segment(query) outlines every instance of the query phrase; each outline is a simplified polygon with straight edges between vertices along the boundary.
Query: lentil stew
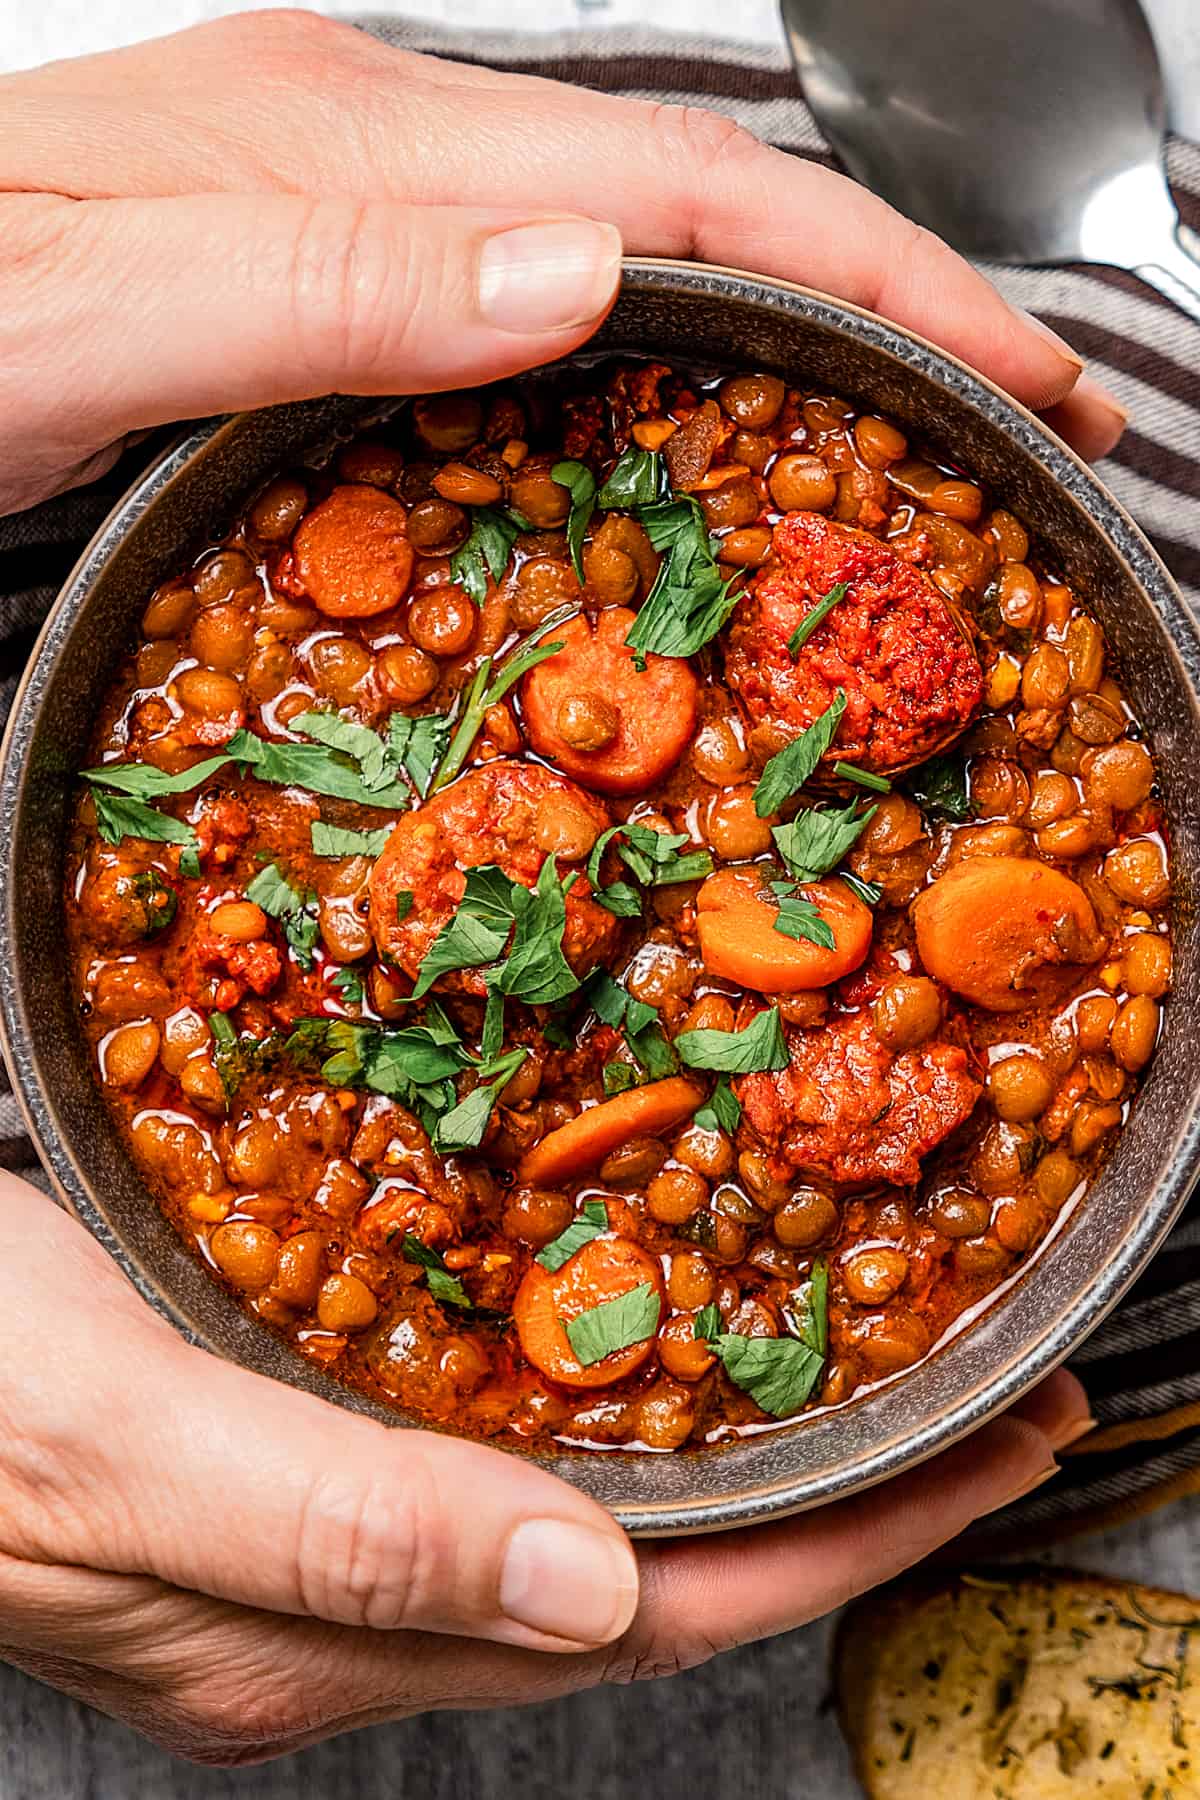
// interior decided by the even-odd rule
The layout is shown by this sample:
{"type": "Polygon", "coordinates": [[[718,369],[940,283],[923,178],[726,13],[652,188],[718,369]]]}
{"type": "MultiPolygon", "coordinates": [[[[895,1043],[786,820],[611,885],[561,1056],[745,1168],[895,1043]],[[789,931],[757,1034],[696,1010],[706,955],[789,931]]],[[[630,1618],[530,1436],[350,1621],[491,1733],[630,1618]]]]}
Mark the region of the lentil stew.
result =
{"type": "Polygon", "coordinates": [[[350,1384],[438,1423],[528,1442],[665,1449],[718,1440],[854,1396],[924,1357],[1027,1262],[1112,1149],[1154,1045],[1170,976],[1168,856],[1153,767],[1085,604],[1037,561],[1023,526],[959,470],[880,419],[760,373],[718,378],[629,361],[401,406],[385,426],[267,484],[230,536],[148,599],[142,638],[103,706],[68,863],[68,909],[77,993],[102,1088],[150,1188],[187,1241],[263,1323],[350,1384]]]}

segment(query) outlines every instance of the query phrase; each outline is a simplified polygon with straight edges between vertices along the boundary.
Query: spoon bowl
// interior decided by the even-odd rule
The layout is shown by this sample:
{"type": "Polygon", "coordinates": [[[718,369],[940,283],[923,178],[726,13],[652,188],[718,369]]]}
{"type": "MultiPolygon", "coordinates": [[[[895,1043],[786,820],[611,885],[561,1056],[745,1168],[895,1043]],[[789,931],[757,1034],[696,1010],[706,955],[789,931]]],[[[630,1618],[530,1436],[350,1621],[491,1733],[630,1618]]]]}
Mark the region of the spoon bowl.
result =
{"type": "Polygon", "coordinates": [[[897,8],[891,0],[781,0],[790,47],[809,105],[849,172],[903,212],[975,259],[1027,264],[1098,262],[1130,269],[1200,321],[1200,239],[1181,224],[1161,161],[1166,96],[1155,44],[1137,0],[1005,0],[1004,6],[963,8],[959,0],[923,0],[918,8],[897,8]]]}

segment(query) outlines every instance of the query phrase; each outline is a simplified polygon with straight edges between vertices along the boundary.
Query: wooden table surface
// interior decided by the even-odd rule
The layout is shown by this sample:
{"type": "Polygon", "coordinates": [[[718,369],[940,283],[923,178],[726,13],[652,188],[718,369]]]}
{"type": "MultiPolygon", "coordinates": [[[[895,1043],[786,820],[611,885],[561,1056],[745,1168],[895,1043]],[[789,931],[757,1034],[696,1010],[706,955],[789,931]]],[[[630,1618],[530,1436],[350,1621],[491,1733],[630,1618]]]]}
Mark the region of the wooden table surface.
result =
{"type": "MultiPolygon", "coordinates": [[[[510,1794],[559,1800],[641,1800],[649,1789],[657,1800],[747,1796],[754,1800],[854,1800],[859,1794],[829,1705],[828,1658],[832,1619],[768,1642],[747,1647],[673,1680],[603,1690],[523,1711],[432,1715],[345,1736],[302,1754],[250,1770],[214,1771],[176,1762],[123,1728],[0,1665],[0,1800],[503,1800],[510,1794]]],[[[1084,1540],[1049,1560],[1200,1593],[1200,1501],[1186,1502],[1118,1532],[1084,1540]]]]}

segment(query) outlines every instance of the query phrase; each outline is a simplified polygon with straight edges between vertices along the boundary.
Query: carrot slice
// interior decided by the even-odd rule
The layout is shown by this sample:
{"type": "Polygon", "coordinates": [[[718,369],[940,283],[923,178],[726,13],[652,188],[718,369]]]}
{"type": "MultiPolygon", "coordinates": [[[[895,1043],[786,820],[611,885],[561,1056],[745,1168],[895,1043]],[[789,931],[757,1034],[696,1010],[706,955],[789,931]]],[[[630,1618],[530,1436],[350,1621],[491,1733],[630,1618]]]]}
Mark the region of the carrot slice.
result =
{"type": "Polygon", "coordinates": [[[526,678],[522,692],[526,729],[534,750],[586,786],[605,793],[631,793],[646,789],[676,764],[687,746],[696,723],[698,685],[686,659],[649,655],[641,672],[624,640],[637,615],[627,608],[609,608],[600,613],[594,629],[582,615],[554,632],[564,649],[539,664],[526,678]],[[577,731],[571,719],[582,710],[602,722],[601,729],[577,731]]]}
{"type": "Polygon", "coordinates": [[[348,484],[339,486],[304,518],[296,533],[293,548],[297,578],[313,602],[327,616],[352,618],[369,617],[397,606],[408,590],[415,558],[407,536],[407,511],[395,498],[372,486],[348,484]]]}
{"type": "Polygon", "coordinates": [[[637,1245],[625,1238],[604,1235],[587,1243],[553,1274],[534,1262],[514,1296],[513,1315],[523,1353],[529,1362],[550,1379],[566,1386],[585,1389],[608,1385],[625,1378],[644,1363],[656,1342],[654,1335],[608,1354],[593,1364],[582,1365],[574,1354],[564,1323],[648,1283],[662,1301],[662,1276],[659,1264],[637,1245]]]}
{"type": "Polygon", "coordinates": [[[825,987],[861,965],[871,947],[873,914],[843,882],[835,880],[805,884],[801,891],[816,907],[834,934],[834,948],[792,938],[775,929],[778,907],[769,891],[764,889],[758,869],[721,869],[706,880],[697,893],[697,923],[701,953],[709,974],[764,993],[787,993],[825,987]]]}
{"type": "Polygon", "coordinates": [[[1033,859],[977,856],[956,864],[919,895],[912,909],[919,954],[927,972],[962,996],[992,1011],[1008,1012],[1051,1002],[1080,966],[1096,961],[1105,947],[1092,906],[1084,890],[1066,875],[1033,859]]]}
{"type": "Polygon", "coordinates": [[[703,1102],[703,1090],[683,1077],[675,1076],[628,1090],[597,1104],[548,1134],[524,1156],[517,1170],[520,1182],[537,1187],[558,1187],[601,1163],[612,1152],[633,1137],[660,1135],[689,1118],[703,1102]]]}

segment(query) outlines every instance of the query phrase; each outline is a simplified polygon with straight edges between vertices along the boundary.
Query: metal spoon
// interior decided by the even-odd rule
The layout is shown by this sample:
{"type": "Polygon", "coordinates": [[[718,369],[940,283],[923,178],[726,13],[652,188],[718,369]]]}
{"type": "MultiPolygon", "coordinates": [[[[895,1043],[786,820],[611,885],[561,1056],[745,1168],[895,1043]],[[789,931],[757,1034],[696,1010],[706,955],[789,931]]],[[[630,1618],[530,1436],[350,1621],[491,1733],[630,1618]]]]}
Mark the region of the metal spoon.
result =
{"type": "Polygon", "coordinates": [[[924,0],[913,6],[892,0],[782,0],[784,23],[807,100],[827,137],[851,173],[908,215],[977,259],[1030,264],[1098,262],[1130,270],[1200,321],[1200,236],[1180,221],[1163,170],[1164,89],[1155,45],[1137,0],[924,0]]]}

